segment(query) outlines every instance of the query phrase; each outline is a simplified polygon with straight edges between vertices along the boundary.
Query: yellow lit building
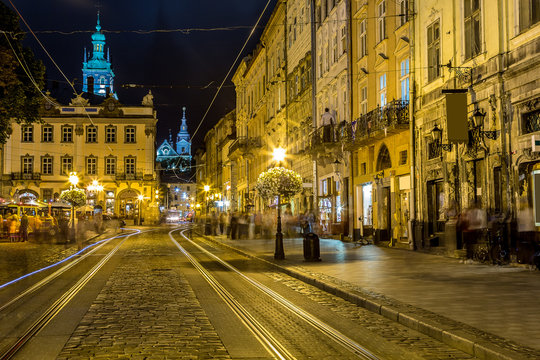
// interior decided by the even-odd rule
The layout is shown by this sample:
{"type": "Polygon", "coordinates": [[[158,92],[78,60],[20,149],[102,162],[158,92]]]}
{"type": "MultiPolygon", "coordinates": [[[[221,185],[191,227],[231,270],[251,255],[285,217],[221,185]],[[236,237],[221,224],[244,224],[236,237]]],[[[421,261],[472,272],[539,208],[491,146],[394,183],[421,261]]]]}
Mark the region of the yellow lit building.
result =
{"type": "MultiPolygon", "coordinates": [[[[152,195],[157,188],[157,176],[154,168],[155,152],[156,113],[151,105],[151,99],[146,98],[146,106],[126,106],[111,96],[98,105],[90,105],[86,99],[78,96],[67,106],[57,104],[53,98],[43,102],[41,112],[42,123],[26,124],[12,124],[12,133],[4,146],[2,155],[4,164],[2,174],[3,196],[19,201],[25,198],[52,201],[59,199],[61,192],[69,187],[68,177],[71,172],[76,172],[80,180],[79,187],[87,188],[95,179],[104,187],[102,192],[88,192],[88,204],[93,205],[101,205],[104,212],[110,212],[130,218],[134,216],[138,203],[138,195],[142,195],[147,199],[153,199],[152,195]]],[[[148,201],[143,204],[144,208],[149,205],[148,201]]]]}
{"type": "Polygon", "coordinates": [[[354,121],[352,125],[350,148],[352,152],[352,167],[354,206],[354,223],[355,237],[374,235],[377,240],[408,243],[409,234],[409,219],[411,188],[411,156],[409,122],[410,70],[411,66],[409,41],[411,29],[408,14],[408,1],[368,0],[352,2],[352,59],[351,64],[352,76],[352,112],[354,121]]]}

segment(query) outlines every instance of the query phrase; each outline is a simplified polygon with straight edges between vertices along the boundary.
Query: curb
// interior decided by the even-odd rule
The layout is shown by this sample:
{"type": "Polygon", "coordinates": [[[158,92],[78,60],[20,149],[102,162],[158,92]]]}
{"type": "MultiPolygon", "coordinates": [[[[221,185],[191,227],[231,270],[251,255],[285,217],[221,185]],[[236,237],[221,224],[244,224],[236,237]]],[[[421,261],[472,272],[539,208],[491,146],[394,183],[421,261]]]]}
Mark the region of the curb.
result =
{"type": "Polygon", "coordinates": [[[524,347],[504,339],[450,319],[434,314],[441,322],[417,313],[424,312],[427,316],[431,313],[406,304],[400,304],[396,301],[389,301],[383,296],[373,297],[356,290],[348,289],[333,282],[319,279],[315,276],[297,268],[298,265],[292,264],[288,267],[260,257],[246,251],[194,231],[199,236],[211,242],[229,249],[239,254],[262,262],[281,272],[368,310],[433,338],[479,359],[486,360],[508,360],[515,359],[520,360],[540,358],[540,351],[524,347]],[[506,343],[506,347],[501,346],[500,343],[506,343]]]}

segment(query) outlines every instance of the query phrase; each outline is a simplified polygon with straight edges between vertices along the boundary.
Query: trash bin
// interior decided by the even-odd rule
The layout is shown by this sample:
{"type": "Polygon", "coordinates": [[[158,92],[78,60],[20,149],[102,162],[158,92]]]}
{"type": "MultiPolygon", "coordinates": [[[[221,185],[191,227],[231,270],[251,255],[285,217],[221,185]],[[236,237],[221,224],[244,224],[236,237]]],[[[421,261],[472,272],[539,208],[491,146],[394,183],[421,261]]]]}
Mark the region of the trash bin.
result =
{"type": "Polygon", "coordinates": [[[311,232],[304,235],[303,243],[304,259],[307,261],[321,261],[320,256],[320,251],[319,236],[311,232]]]}

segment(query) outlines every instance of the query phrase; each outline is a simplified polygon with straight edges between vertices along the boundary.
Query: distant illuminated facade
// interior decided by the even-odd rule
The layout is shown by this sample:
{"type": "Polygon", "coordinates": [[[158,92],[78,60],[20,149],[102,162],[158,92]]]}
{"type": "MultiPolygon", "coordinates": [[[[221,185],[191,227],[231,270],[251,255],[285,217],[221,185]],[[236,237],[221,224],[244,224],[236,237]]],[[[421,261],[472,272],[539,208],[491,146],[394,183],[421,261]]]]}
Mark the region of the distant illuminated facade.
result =
{"type": "Polygon", "coordinates": [[[116,99],[117,97],[113,89],[114,73],[111,67],[109,52],[109,48],[107,48],[107,57],[105,60],[105,36],[101,31],[99,12],[98,13],[96,31],[92,36],[92,54],[89,60],[87,62],[87,54],[85,49],[84,54],[83,69],[82,67],[83,77],[83,92],[106,97],[110,92],[116,99]]]}
{"type": "Polygon", "coordinates": [[[183,112],[180,129],[176,138],[176,148],[175,150],[171,135],[168,140],[164,140],[162,144],[158,147],[156,161],[161,163],[162,169],[175,169],[181,172],[186,172],[190,170],[192,157],[191,152],[191,141],[187,126],[186,113],[186,107],[182,107],[183,112]]]}

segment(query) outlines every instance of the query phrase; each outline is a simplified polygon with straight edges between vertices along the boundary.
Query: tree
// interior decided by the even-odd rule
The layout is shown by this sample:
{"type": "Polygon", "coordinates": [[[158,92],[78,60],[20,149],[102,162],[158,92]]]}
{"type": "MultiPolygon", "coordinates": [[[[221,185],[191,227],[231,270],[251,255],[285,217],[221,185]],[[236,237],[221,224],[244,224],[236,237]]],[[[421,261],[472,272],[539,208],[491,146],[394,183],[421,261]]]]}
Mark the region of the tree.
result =
{"type": "Polygon", "coordinates": [[[3,3],[0,2],[0,31],[5,32],[0,34],[0,143],[4,144],[11,133],[11,120],[20,123],[31,123],[40,121],[39,110],[43,99],[40,91],[44,85],[45,68],[42,62],[36,58],[30,49],[22,46],[23,34],[20,28],[17,15],[3,3]],[[25,66],[27,71],[33,78],[35,85],[22,67],[21,63],[25,66]]]}

